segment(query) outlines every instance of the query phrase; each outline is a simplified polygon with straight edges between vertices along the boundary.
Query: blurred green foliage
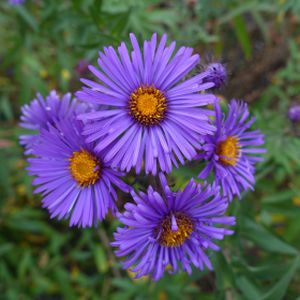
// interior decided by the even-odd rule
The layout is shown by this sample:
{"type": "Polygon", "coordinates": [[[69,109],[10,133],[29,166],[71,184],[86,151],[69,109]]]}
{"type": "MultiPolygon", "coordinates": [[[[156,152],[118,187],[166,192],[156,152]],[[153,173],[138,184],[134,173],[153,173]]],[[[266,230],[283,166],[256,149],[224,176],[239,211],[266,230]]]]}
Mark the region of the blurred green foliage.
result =
{"type": "MultiPolygon", "coordinates": [[[[172,1],[150,0],[65,0],[27,0],[25,5],[13,7],[4,0],[0,2],[0,161],[0,299],[182,299],[238,299],[261,300],[300,299],[300,261],[299,257],[300,205],[300,124],[292,123],[287,116],[288,108],[293,103],[300,103],[300,50],[299,46],[300,2],[296,0],[223,0],[176,0],[172,1]],[[68,227],[67,222],[50,220],[46,211],[41,209],[38,196],[33,196],[31,180],[25,172],[26,163],[17,137],[23,131],[17,127],[21,105],[30,101],[38,91],[45,95],[53,88],[62,93],[69,91],[73,92],[80,88],[79,78],[85,74],[77,65],[83,60],[95,63],[98,51],[106,44],[116,45],[122,40],[126,41],[131,31],[136,33],[140,39],[148,38],[152,32],[166,32],[180,44],[192,46],[205,57],[205,53],[213,54],[217,58],[223,57],[228,63],[232,81],[238,85],[229,85],[219,94],[234,95],[237,91],[236,86],[241,86],[245,91],[246,100],[251,100],[250,108],[257,116],[257,126],[266,134],[268,151],[265,161],[258,166],[256,191],[245,194],[242,201],[234,201],[229,210],[237,216],[236,234],[225,239],[221,244],[223,251],[212,255],[215,272],[202,272],[195,270],[191,276],[181,273],[172,277],[167,276],[156,284],[147,278],[135,280],[132,274],[121,269],[109,246],[113,231],[118,224],[111,218],[96,229],[81,230],[68,227]],[[286,49],[277,58],[267,51],[286,49]],[[256,98],[247,97],[246,90],[255,93],[256,98]],[[239,74],[247,76],[247,86],[239,74]]],[[[191,176],[195,176],[202,166],[191,164],[174,171],[171,177],[175,187],[182,187],[191,176]]],[[[141,189],[148,184],[144,178],[141,189]]]]}

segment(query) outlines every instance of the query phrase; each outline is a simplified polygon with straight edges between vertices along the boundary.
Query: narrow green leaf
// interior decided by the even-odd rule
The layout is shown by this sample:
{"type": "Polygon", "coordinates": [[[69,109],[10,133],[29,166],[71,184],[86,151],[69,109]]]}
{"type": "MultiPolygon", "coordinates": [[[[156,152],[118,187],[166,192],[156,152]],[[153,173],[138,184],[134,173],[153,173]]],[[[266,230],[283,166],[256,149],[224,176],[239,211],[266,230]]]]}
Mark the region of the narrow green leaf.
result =
{"type": "Polygon", "coordinates": [[[223,253],[221,252],[217,252],[213,257],[212,262],[213,260],[213,265],[215,270],[219,270],[216,273],[216,285],[218,290],[220,291],[224,291],[227,289],[231,289],[234,285],[234,274],[230,264],[228,263],[227,259],[223,253]]]}
{"type": "Polygon", "coordinates": [[[296,193],[292,190],[284,190],[280,192],[277,192],[273,194],[267,196],[262,199],[262,202],[268,204],[282,202],[287,201],[292,198],[295,194],[296,193]]]}
{"type": "Polygon", "coordinates": [[[19,263],[18,268],[18,275],[20,279],[23,279],[29,271],[32,265],[32,259],[31,254],[28,248],[23,255],[19,263]]]}
{"type": "Polygon", "coordinates": [[[75,299],[77,298],[71,284],[71,277],[69,272],[67,272],[63,269],[57,269],[56,271],[55,269],[54,275],[60,288],[61,293],[63,294],[65,299],[71,299],[69,300],[75,299]]]}
{"type": "Polygon", "coordinates": [[[242,226],[242,232],[244,236],[251,240],[264,249],[268,251],[287,254],[294,255],[298,255],[298,250],[292,246],[285,242],[281,240],[266,229],[259,224],[255,223],[249,219],[244,219],[242,226]]]}
{"type": "Polygon", "coordinates": [[[11,103],[6,97],[4,97],[1,99],[0,106],[0,114],[2,113],[4,116],[6,120],[12,120],[14,116],[13,115],[13,111],[11,103]]]}
{"type": "Polygon", "coordinates": [[[261,31],[264,38],[267,43],[271,42],[270,41],[270,38],[269,31],[267,23],[263,17],[259,12],[255,11],[253,11],[252,14],[253,17],[261,31]]]}
{"type": "Polygon", "coordinates": [[[38,31],[38,25],[33,15],[28,12],[25,7],[20,5],[15,7],[17,11],[20,16],[34,31],[38,31]]]}
{"type": "Polygon", "coordinates": [[[12,250],[14,246],[12,246],[14,245],[10,243],[6,243],[1,245],[0,246],[0,256],[1,256],[12,250]]]}
{"type": "Polygon", "coordinates": [[[104,273],[108,270],[109,266],[108,264],[108,260],[105,254],[104,248],[100,246],[102,245],[96,245],[94,248],[94,252],[95,260],[97,268],[100,272],[104,273]]]}
{"type": "Polygon", "coordinates": [[[225,14],[221,17],[219,19],[219,24],[222,24],[227,22],[231,20],[236,16],[243,14],[243,13],[256,11],[265,12],[272,12],[276,11],[276,6],[256,1],[253,1],[249,2],[245,1],[242,5],[238,5],[237,7],[233,9],[229,9],[227,14],[225,14]]]}
{"type": "Polygon", "coordinates": [[[246,277],[244,276],[240,277],[238,277],[236,281],[237,285],[242,292],[246,299],[252,300],[255,299],[259,299],[262,295],[261,291],[246,277]]]}
{"type": "Polygon", "coordinates": [[[246,59],[250,59],[252,56],[252,48],[250,39],[246,24],[244,18],[240,15],[239,15],[235,17],[234,16],[233,21],[234,26],[233,28],[239,42],[241,46],[246,59]]]}
{"type": "Polygon", "coordinates": [[[288,271],[268,292],[260,299],[263,300],[280,300],[284,298],[287,289],[296,271],[299,267],[300,259],[298,255],[292,262],[288,271]]]}

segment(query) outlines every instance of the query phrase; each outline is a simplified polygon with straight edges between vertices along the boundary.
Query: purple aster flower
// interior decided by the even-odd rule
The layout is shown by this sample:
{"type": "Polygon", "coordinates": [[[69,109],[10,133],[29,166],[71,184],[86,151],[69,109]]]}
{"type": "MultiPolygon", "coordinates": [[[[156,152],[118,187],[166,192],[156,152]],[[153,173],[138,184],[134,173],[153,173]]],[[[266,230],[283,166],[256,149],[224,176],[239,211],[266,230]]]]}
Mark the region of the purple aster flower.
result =
{"type": "Polygon", "coordinates": [[[135,203],[127,203],[123,214],[118,217],[124,225],[124,229],[119,227],[114,235],[115,241],[111,244],[118,248],[115,252],[118,257],[127,256],[122,263],[124,268],[132,268],[131,271],[136,272],[136,278],[146,275],[150,275],[156,280],[160,279],[167,268],[171,274],[177,272],[180,264],[184,271],[191,274],[192,270],[191,265],[203,270],[205,266],[212,270],[211,263],[206,253],[209,248],[216,251],[220,249],[212,240],[216,239],[221,240],[225,235],[232,234],[231,230],[218,226],[221,225],[235,225],[235,217],[224,216],[228,203],[227,198],[219,195],[217,186],[201,186],[192,180],[188,184],[183,191],[175,193],[170,191],[165,177],[160,172],[163,194],[161,195],[150,186],[146,193],[141,192],[138,194],[132,193],[135,203]]]}
{"type": "Polygon", "coordinates": [[[56,120],[67,119],[72,117],[80,112],[83,112],[86,106],[78,103],[74,98],[73,101],[70,93],[69,93],[60,98],[56,91],[51,91],[49,95],[45,99],[41,94],[37,94],[36,98],[29,104],[24,105],[21,109],[22,114],[20,118],[20,126],[27,129],[31,130],[33,134],[21,135],[20,138],[20,144],[25,146],[25,154],[31,154],[33,146],[38,143],[39,139],[39,131],[42,129],[48,128],[48,124],[54,125],[56,120]]]}
{"type": "Polygon", "coordinates": [[[210,63],[205,70],[208,74],[204,80],[204,82],[212,82],[215,84],[214,88],[218,88],[217,89],[223,86],[227,80],[228,74],[227,76],[227,71],[224,65],[220,63],[210,63]]]}
{"type": "Polygon", "coordinates": [[[167,36],[163,35],[158,43],[156,34],[153,35],[150,41],[144,41],[143,49],[141,50],[134,34],[130,34],[133,51],[129,53],[124,42],[118,47],[118,53],[111,47],[104,48],[104,53],[100,52],[98,62],[100,70],[90,65],[90,71],[99,79],[99,83],[82,78],[83,83],[87,85],[82,91],[77,92],[77,97],[81,100],[97,104],[107,105],[109,109],[103,109],[87,114],[83,114],[80,119],[94,122],[86,125],[84,132],[87,136],[87,142],[97,141],[96,152],[108,148],[104,161],[112,161],[113,166],[128,171],[134,166],[138,174],[144,165],[146,173],[157,174],[157,163],[161,171],[170,172],[173,165],[177,166],[178,161],[183,164],[185,159],[191,160],[196,155],[196,149],[200,149],[199,137],[213,132],[215,128],[208,121],[213,112],[202,107],[215,102],[216,96],[203,93],[203,90],[213,87],[214,83],[208,82],[203,84],[203,80],[207,75],[206,71],[186,80],[182,80],[199,63],[199,54],[192,55],[193,48],[182,47],[174,54],[175,42],[166,47],[167,36]]]}
{"type": "Polygon", "coordinates": [[[204,137],[205,143],[203,147],[203,153],[199,154],[196,158],[206,159],[208,163],[199,175],[199,178],[204,179],[213,171],[215,175],[216,184],[221,185],[224,193],[231,201],[234,194],[240,197],[240,193],[244,190],[252,189],[255,182],[254,174],[255,170],[255,164],[263,158],[256,155],[266,152],[260,146],[264,144],[264,135],[258,130],[249,130],[251,126],[255,121],[255,117],[248,119],[249,115],[247,104],[241,101],[232,100],[229,105],[229,110],[226,118],[222,118],[222,113],[219,104],[215,103],[216,118],[214,122],[216,126],[217,130],[214,136],[208,136],[204,137]]]}
{"type": "Polygon", "coordinates": [[[295,104],[293,105],[289,108],[288,115],[289,119],[293,122],[300,122],[300,106],[299,104],[295,104]]]}
{"type": "Polygon", "coordinates": [[[8,2],[10,5],[14,5],[14,6],[18,5],[22,5],[25,1],[26,0],[8,0],[8,2]]]}
{"type": "Polygon", "coordinates": [[[28,169],[30,174],[36,176],[32,183],[38,186],[34,192],[42,194],[42,201],[43,207],[47,208],[52,217],[65,218],[70,218],[70,226],[74,225],[81,227],[91,226],[104,219],[109,209],[114,215],[116,212],[116,206],[117,194],[113,186],[114,185],[124,191],[129,192],[129,188],[119,177],[123,174],[114,170],[107,164],[103,162],[102,153],[95,154],[93,144],[87,144],[81,134],[83,126],[81,122],[73,118],[71,121],[66,119],[56,123],[56,126],[49,125],[49,129],[41,129],[40,143],[33,148],[33,154],[37,157],[28,159],[30,164],[28,169]]]}

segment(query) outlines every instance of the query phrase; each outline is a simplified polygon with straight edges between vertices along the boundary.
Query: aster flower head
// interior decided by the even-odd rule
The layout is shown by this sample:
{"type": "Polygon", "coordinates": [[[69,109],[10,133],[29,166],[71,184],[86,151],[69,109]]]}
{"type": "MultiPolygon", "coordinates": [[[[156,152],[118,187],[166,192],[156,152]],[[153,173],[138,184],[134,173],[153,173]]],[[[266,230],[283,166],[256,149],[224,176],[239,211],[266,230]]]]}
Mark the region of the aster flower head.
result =
{"type": "Polygon", "coordinates": [[[229,104],[228,115],[223,117],[219,103],[215,104],[216,117],[214,121],[217,129],[215,135],[204,137],[205,143],[203,147],[203,152],[195,158],[207,160],[206,166],[199,175],[199,178],[204,179],[213,171],[216,183],[222,186],[223,192],[231,201],[234,195],[240,197],[240,193],[249,189],[253,189],[255,182],[254,174],[255,172],[255,164],[263,159],[258,155],[266,151],[261,147],[264,143],[264,135],[258,130],[250,130],[251,125],[255,122],[255,117],[249,118],[249,111],[246,103],[241,101],[232,100],[229,104]]]}
{"type": "Polygon", "coordinates": [[[39,142],[39,131],[42,129],[47,129],[49,124],[54,125],[57,120],[74,118],[72,117],[77,114],[86,110],[86,105],[80,104],[73,98],[69,92],[61,97],[55,91],[51,91],[49,95],[45,99],[41,94],[37,94],[36,98],[32,100],[30,104],[24,105],[21,109],[20,126],[27,129],[31,130],[31,134],[21,135],[20,138],[20,144],[25,146],[25,154],[32,154],[32,147],[39,142]]]}
{"type": "Polygon", "coordinates": [[[79,227],[85,227],[95,225],[100,221],[104,219],[109,210],[114,214],[116,213],[116,206],[117,194],[113,184],[124,191],[129,192],[129,188],[119,177],[123,174],[114,170],[107,164],[103,162],[102,153],[94,153],[92,144],[87,144],[81,134],[82,130],[82,123],[74,119],[68,120],[57,121],[55,126],[49,125],[49,129],[42,129],[39,144],[35,145],[33,149],[33,153],[36,157],[29,159],[29,174],[36,177],[33,181],[33,185],[37,185],[35,192],[42,194],[42,201],[43,207],[47,208],[52,217],[65,218],[70,218],[70,226],[75,225],[79,227]]]}
{"type": "Polygon", "coordinates": [[[107,105],[107,109],[103,109],[90,113],[81,115],[79,119],[93,122],[85,126],[84,133],[87,137],[88,142],[96,142],[95,151],[101,151],[107,148],[105,161],[111,161],[113,166],[128,171],[133,167],[138,174],[144,166],[146,173],[156,174],[158,169],[167,172],[171,171],[173,165],[177,166],[178,161],[183,164],[185,159],[191,160],[196,154],[196,149],[200,148],[199,138],[203,135],[212,134],[215,128],[208,121],[213,112],[204,108],[208,104],[213,103],[216,99],[214,95],[202,93],[215,85],[211,82],[202,83],[208,73],[204,72],[184,81],[185,76],[199,63],[199,55],[193,53],[193,48],[181,47],[175,53],[175,41],[166,46],[167,36],[163,35],[159,42],[155,33],[149,41],[144,41],[143,49],[141,49],[134,34],[130,34],[131,43],[133,51],[129,52],[124,42],[120,44],[117,51],[111,47],[106,47],[103,52],[99,52],[98,64],[100,69],[90,66],[90,70],[97,78],[99,82],[83,79],[81,80],[86,86],[76,94],[79,99],[93,104],[107,105]]]}
{"type": "Polygon", "coordinates": [[[208,74],[204,80],[206,82],[212,82],[216,85],[213,87],[217,89],[222,87],[225,83],[227,80],[228,75],[227,72],[225,65],[217,62],[216,62],[208,64],[205,71],[208,73],[208,74]]]}
{"type": "Polygon", "coordinates": [[[193,265],[201,270],[206,266],[212,270],[212,266],[206,251],[210,249],[216,251],[221,248],[214,243],[213,239],[222,240],[224,235],[233,234],[232,230],[220,227],[218,225],[234,225],[235,217],[224,216],[228,203],[227,199],[218,193],[218,188],[214,186],[196,184],[192,179],[182,192],[172,193],[163,174],[160,174],[163,193],[162,196],[150,186],[146,193],[141,192],[137,194],[132,193],[135,203],[127,203],[123,214],[119,216],[120,222],[124,224],[124,228],[119,227],[114,235],[115,240],[112,245],[119,248],[114,252],[118,257],[127,256],[122,263],[124,268],[132,268],[131,271],[136,272],[136,278],[146,275],[150,275],[156,280],[160,279],[168,268],[170,273],[176,273],[180,267],[191,275],[193,265]]]}
{"type": "Polygon", "coordinates": [[[289,108],[288,112],[288,116],[291,121],[296,123],[299,122],[300,122],[300,104],[294,104],[289,108]]]}

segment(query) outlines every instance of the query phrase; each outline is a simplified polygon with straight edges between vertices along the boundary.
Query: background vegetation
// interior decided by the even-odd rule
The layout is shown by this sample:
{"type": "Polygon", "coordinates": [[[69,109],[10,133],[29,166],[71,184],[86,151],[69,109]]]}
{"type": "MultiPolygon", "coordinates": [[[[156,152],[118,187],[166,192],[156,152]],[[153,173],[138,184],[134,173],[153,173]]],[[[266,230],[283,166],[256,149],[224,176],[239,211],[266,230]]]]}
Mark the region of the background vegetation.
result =
{"type": "MultiPolygon", "coordinates": [[[[9,6],[6,0],[1,0],[0,7],[0,251],[0,299],[161,299],[237,299],[260,300],[300,299],[300,238],[300,123],[291,122],[288,117],[288,108],[295,103],[300,103],[300,0],[172,0],[166,1],[124,0],[27,0],[24,6],[9,6]],[[104,222],[99,228],[83,230],[68,227],[67,223],[49,219],[47,212],[40,207],[40,198],[32,194],[31,179],[24,170],[26,163],[22,149],[18,144],[18,136],[22,131],[18,126],[20,106],[30,101],[38,91],[45,95],[53,88],[62,93],[69,91],[74,92],[80,88],[79,78],[85,75],[87,62],[95,64],[98,50],[109,44],[116,45],[122,40],[127,41],[131,31],[136,33],[140,39],[149,38],[152,32],[167,33],[180,44],[192,46],[202,55],[204,65],[213,58],[226,62],[231,76],[226,87],[219,92],[224,103],[233,97],[242,98],[249,102],[251,111],[257,115],[257,125],[267,136],[267,152],[265,161],[259,166],[255,191],[244,195],[243,201],[234,201],[230,208],[237,216],[236,234],[220,243],[224,251],[212,256],[215,272],[194,271],[192,276],[181,273],[172,277],[167,276],[156,284],[147,278],[135,280],[131,274],[122,270],[108,245],[113,231],[117,224],[113,219],[104,222]]],[[[176,187],[184,185],[188,178],[196,175],[201,166],[189,165],[173,172],[172,179],[176,187]]],[[[148,184],[144,177],[141,188],[148,184]]]]}

